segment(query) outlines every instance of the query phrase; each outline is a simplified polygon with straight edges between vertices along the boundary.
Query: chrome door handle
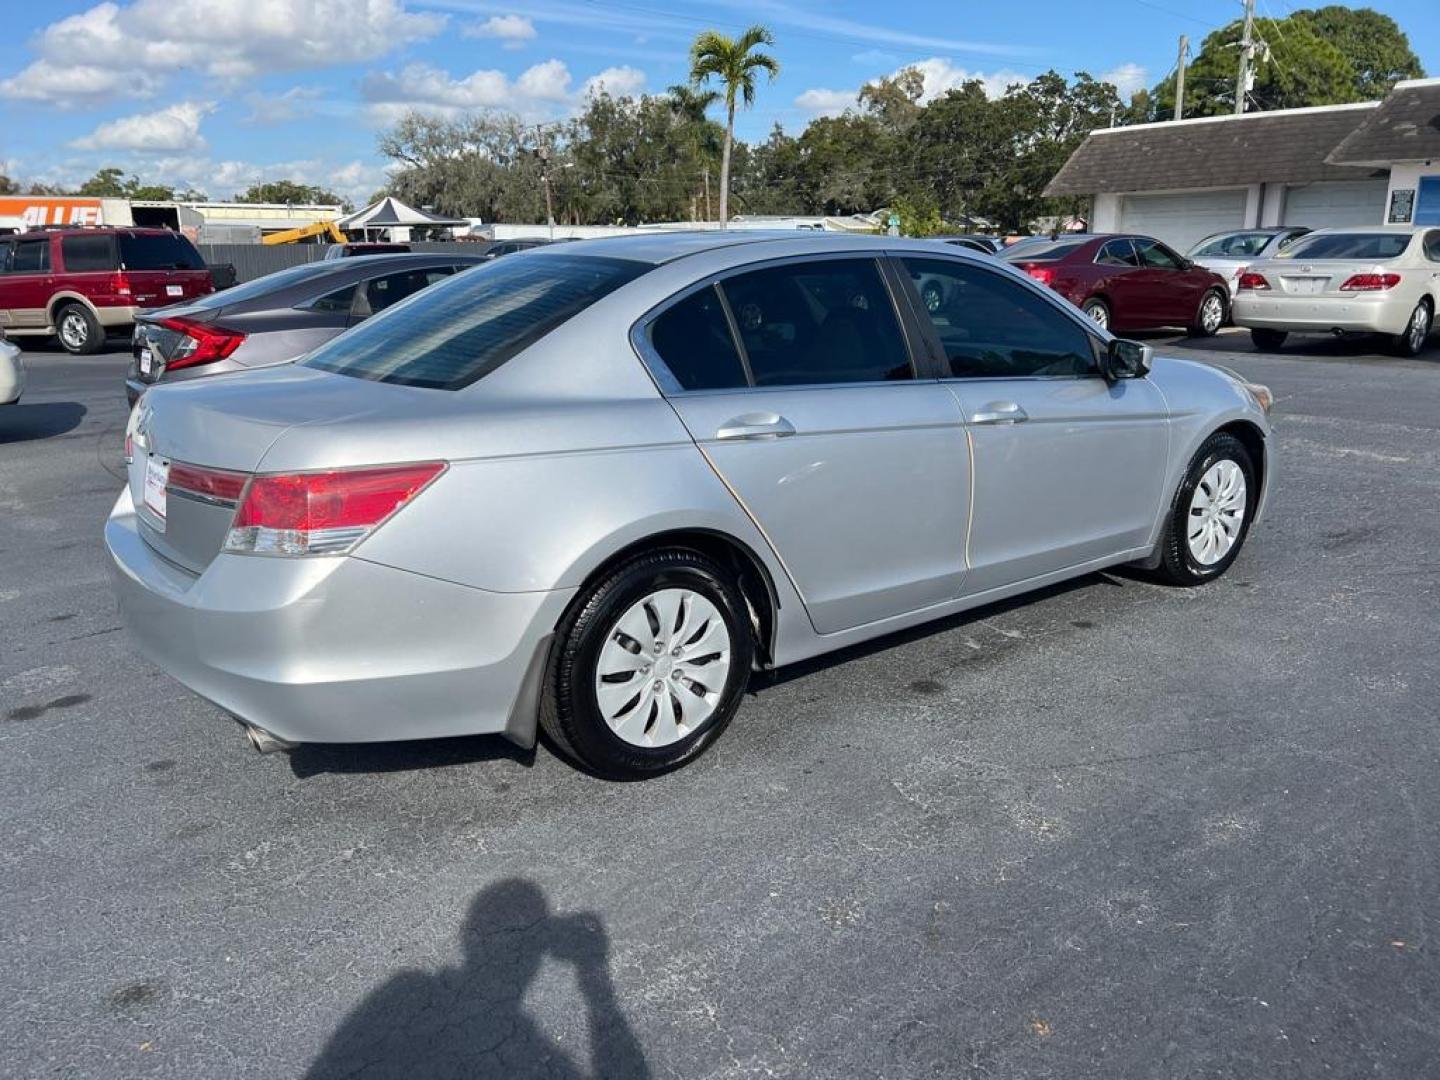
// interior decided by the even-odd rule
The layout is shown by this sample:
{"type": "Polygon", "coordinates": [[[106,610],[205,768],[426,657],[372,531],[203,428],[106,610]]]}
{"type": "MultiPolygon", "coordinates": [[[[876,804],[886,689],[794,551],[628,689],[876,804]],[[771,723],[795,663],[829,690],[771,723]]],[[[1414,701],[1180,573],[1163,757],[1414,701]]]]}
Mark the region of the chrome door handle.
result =
{"type": "Polygon", "coordinates": [[[1028,415],[1022,407],[1016,403],[1007,401],[995,401],[986,404],[983,409],[972,414],[969,418],[970,424],[983,425],[1010,424],[1022,422],[1029,419],[1028,415]]]}
{"type": "Polygon", "coordinates": [[[785,418],[775,413],[749,413],[732,418],[721,425],[714,436],[719,440],[764,440],[796,435],[796,428],[785,418]]]}

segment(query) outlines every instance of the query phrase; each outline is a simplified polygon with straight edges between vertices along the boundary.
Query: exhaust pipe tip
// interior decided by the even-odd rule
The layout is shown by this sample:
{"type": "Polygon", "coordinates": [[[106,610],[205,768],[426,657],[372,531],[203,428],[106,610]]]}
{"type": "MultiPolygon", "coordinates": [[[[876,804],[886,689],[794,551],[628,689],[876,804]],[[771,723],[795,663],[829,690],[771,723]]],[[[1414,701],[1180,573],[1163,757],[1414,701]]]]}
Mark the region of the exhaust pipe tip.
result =
{"type": "Polygon", "coordinates": [[[242,721],[241,725],[252,748],[261,754],[271,754],[281,752],[289,752],[298,747],[299,743],[283,739],[255,725],[242,721]]]}

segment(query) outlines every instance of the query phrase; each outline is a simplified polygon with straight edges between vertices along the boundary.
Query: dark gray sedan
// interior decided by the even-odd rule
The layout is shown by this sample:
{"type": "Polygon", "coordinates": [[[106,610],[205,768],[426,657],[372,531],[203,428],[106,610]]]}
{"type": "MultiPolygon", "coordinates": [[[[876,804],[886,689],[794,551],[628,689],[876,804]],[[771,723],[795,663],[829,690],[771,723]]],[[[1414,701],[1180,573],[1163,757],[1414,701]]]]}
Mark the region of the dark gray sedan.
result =
{"type": "Polygon", "coordinates": [[[379,311],[457,272],[485,261],[483,254],[391,254],[311,263],[283,270],[191,302],[137,315],[132,342],[132,360],[126,379],[127,396],[132,405],[150,385],[286,363],[296,359],[379,311]]]}

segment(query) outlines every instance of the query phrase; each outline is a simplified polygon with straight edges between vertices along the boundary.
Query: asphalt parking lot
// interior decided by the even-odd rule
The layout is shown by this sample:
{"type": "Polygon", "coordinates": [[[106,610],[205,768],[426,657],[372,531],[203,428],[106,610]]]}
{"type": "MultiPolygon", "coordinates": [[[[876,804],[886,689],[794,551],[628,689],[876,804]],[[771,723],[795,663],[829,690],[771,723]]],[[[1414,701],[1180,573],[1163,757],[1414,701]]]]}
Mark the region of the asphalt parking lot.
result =
{"type": "Polygon", "coordinates": [[[138,657],[116,619],[99,531],[120,483],[124,356],[30,352],[30,388],[21,406],[0,410],[0,971],[0,1075],[22,1077],[946,1077],[1013,1078],[1432,1076],[1440,1046],[1440,695],[1440,341],[1417,362],[1370,355],[1365,344],[1317,342],[1267,357],[1231,332],[1192,350],[1269,384],[1277,393],[1278,476],[1269,514],[1226,579],[1196,591],[1106,573],[762,680],[716,749],[688,769],[645,785],[610,785],[579,774],[542,749],[531,759],[493,738],[254,755],[235,724],[138,657]]]}

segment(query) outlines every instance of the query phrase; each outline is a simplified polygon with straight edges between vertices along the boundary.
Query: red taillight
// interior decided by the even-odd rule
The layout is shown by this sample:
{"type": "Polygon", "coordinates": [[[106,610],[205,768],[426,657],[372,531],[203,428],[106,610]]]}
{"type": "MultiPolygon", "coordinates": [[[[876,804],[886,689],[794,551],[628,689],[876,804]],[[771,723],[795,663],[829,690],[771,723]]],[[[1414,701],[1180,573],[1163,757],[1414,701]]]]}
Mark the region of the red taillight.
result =
{"type": "Polygon", "coordinates": [[[442,461],[390,467],[254,477],[247,487],[224,546],[229,551],[285,555],[338,554],[349,549],[432,482],[447,466],[442,461]]]}
{"type": "Polygon", "coordinates": [[[1057,271],[1051,267],[1028,265],[1023,267],[1024,272],[1039,282],[1047,286],[1052,285],[1057,271]]]}
{"type": "Polygon", "coordinates": [[[160,321],[159,326],[185,337],[171,353],[166,362],[167,369],[172,370],[219,361],[231,355],[245,339],[244,334],[198,322],[184,317],[170,317],[160,321]]]}
{"type": "Polygon", "coordinates": [[[1393,273],[1364,273],[1354,275],[1349,278],[1339,287],[1340,291],[1382,291],[1392,288],[1400,282],[1401,275],[1393,273]]]}
{"type": "Polygon", "coordinates": [[[122,271],[113,272],[110,279],[110,289],[113,294],[119,296],[128,296],[132,295],[132,289],[130,281],[127,274],[122,271]]]}
{"type": "Polygon", "coordinates": [[[199,497],[203,499],[232,505],[238,501],[249,478],[247,474],[205,468],[176,462],[171,464],[168,475],[167,486],[169,490],[199,497]]]}
{"type": "Polygon", "coordinates": [[[1238,290],[1261,291],[1271,290],[1270,284],[1264,276],[1255,272],[1245,271],[1239,274],[1238,290]]]}

